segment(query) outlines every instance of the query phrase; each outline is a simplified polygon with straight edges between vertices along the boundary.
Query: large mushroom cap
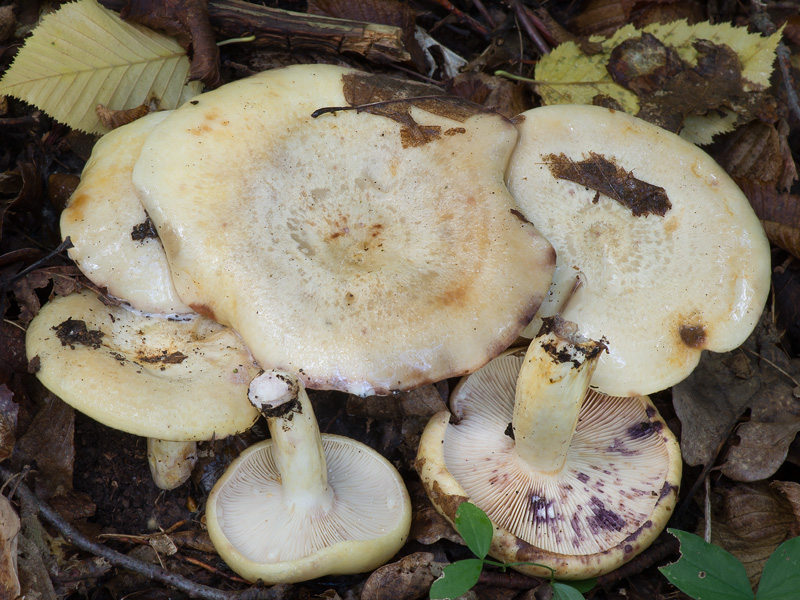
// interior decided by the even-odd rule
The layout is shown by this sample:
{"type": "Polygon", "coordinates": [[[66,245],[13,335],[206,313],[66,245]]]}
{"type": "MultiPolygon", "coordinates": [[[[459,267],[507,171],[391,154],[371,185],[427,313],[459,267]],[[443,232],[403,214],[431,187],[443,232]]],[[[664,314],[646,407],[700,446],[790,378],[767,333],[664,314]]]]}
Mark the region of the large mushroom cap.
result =
{"type": "Polygon", "coordinates": [[[549,284],[555,259],[548,242],[519,214],[503,182],[503,173],[517,136],[509,120],[456,99],[391,102],[362,109],[311,116],[316,109],[408,97],[410,84],[329,65],[303,65],[265,72],[204,94],[175,111],[149,136],[134,170],[134,182],[165,246],[181,298],[193,308],[237,329],[262,366],[298,373],[307,387],[339,389],[362,395],[405,389],[475,370],[510,344],[535,313],[549,284]]]}
{"type": "Polygon", "coordinates": [[[145,138],[172,111],[163,111],[150,114],[110,132],[97,142],[81,176],[81,181],[61,215],[61,233],[64,238],[69,237],[73,245],[68,253],[86,276],[100,287],[105,287],[111,294],[128,302],[136,309],[158,314],[187,313],[192,310],[181,301],[174,286],[164,250],[137,196],[131,179],[134,164],[140,154],[145,138]]]}
{"type": "Polygon", "coordinates": [[[43,306],[28,327],[26,341],[28,359],[38,365],[37,376],[47,388],[78,410],[108,426],[138,435],[170,441],[201,441],[245,431],[255,422],[259,412],[247,400],[248,384],[258,371],[247,349],[235,332],[200,315],[180,320],[143,315],[127,309],[103,304],[93,292],[85,291],[54,299],[43,306]]]}
{"type": "MultiPolygon", "coordinates": [[[[549,295],[539,311],[542,316],[554,315],[567,301],[561,316],[576,323],[587,338],[607,340],[608,352],[602,356],[591,384],[612,395],[646,394],[671,386],[686,377],[698,362],[702,349],[725,352],[743,343],[761,314],[770,285],[770,254],[767,239],[745,196],[727,175],[707,154],[674,134],[629,115],[599,107],[566,105],[537,108],[523,114],[519,142],[508,167],[507,183],[520,208],[553,245],[559,258],[549,295]],[[582,282],[567,302],[578,272],[582,273],[582,282]]],[[[538,325],[532,324],[525,334],[532,338],[538,325]]]]}
{"type": "MultiPolygon", "coordinates": [[[[524,358],[524,351],[507,352],[461,382],[451,398],[451,408],[458,421],[453,425],[449,411],[435,415],[424,431],[419,448],[417,468],[434,506],[452,522],[458,505],[467,499],[484,510],[496,527],[490,554],[503,561],[536,563],[555,569],[557,578],[572,579],[590,578],[612,570],[645,549],[663,529],[675,504],[682,466],[678,444],[647,397],[611,397],[590,390],[581,406],[578,421],[563,467],[551,472],[536,470],[519,455],[511,432],[517,377],[524,358]]],[[[535,576],[548,576],[550,571],[534,564],[513,567],[535,576]]]]}

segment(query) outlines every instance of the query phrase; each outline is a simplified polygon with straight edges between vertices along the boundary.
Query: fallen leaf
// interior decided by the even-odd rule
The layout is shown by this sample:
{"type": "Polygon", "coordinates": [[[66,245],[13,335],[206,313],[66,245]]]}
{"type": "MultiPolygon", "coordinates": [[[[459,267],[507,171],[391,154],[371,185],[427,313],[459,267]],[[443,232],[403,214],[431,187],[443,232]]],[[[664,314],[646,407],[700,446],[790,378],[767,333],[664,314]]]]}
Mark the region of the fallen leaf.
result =
{"type": "Polygon", "coordinates": [[[777,490],[790,504],[794,517],[794,523],[788,529],[787,538],[792,538],[800,536],[800,483],[792,481],[773,481],[769,484],[773,489],[777,490]]]}
{"type": "Polygon", "coordinates": [[[14,599],[20,595],[21,589],[17,569],[17,559],[18,537],[20,529],[20,520],[7,498],[0,493],[0,597],[14,599]]]}
{"type": "Polygon", "coordinates": [[[15,433],[19,408],[17,404],[13,401],[13,394],[6,384],[0,382],[0,462],[11,456],[16,440],[15,433]]]}
{"type": "Polygon", "coordinates": [[[36,290],[46,287],[52,283],[53,287],[53,294],[61,296],[65,296],[81,288],[83,284],[80,279],[81,274],[76,266],[67,266],[63,267],[48,267],[35,270],[16,280],[12,286],[15,298],[20,307],[19,322],[28,323],[35,317],[41,307],[41,303],[36,290]]]}
{"type": "Polygon", "coordinates": [[[741,348],[728,353],[704,353],[698,366],[687,379],[673,387],[673,404],[682,425],[681,447],[684,460],[689,465],[708,464],[714,460],[717,450],[728,437],[746,409],[750,409],[750,419],[736,428],[738,443],[731,446],[722,468],[723,474],[737,481],[757,481],[770,477],[784,462],[789,446],[800,427],[800,399],[796,394],[797,385],[793,378],[800,377],[800,359],[790,359],[778,345],[779,339],[769,314],[765,313],[755,330],[741,348]]]}
{"type": "Polygon", "coordinates": [[[766,561],[778,546],[787,539],[789,530],[795,523],[795,517],[789,502],[766,482],[756,482],[751,484],[723,482],[712,489],[712,509],[711,542],[733,553],[744,565],[752,586],[758,582],[766,561]]]}
{"type": "Polygon", "coordinates": [[[161,30],[176,38],[183,48],[191,50],[190,81],[200,80],[209,88],[217,87],[221,81],[219,66],[219,49],[216,43],[214,32],[209,19],[207,0],[129,0],[121,14],[123,19],[145,25],[153,29],[161,30]]]}
{"type": "Polygon", "coordinates": [[[18,439],[14,458],[27,464],[35,464],[37,472],[35,491],[38,496],[46,500],[53,496],[72,490],[73,468],[75,454],[74,445],[74,409],[55,396],[47,392],[42,406],[25,433],[18,439]]]}
{"type": "Polygon", "coordinates": [[[430,589],[431,585],[441,574],[442,566],[434,561],[434,554],[427,552],[416,552],[402,558],[398,561],[379,568],[372,573],[364,585],[361,596],[361,600],[415,600],[425,597],[430,589]]]}
{"type": "Polygon", "coordinates": [[[95,109],[98,116],[103,126],[109,131],[126,124],[128,124],[146,115],[151,111],[149,106],[143,104],[129,109],[121,110],[116,110],[110,109],[99,103],[95,109]]]}
{"type": "Polygon", "coordinates": [[[601,193],[629,209],[634,217],[653,215],[664,216],[673,207],[663,188],[650,184],[635,177],[633,173],[628,171],[616,164],[613,157],[608,158],[592,151],[588,156],[579,161],[574,160],[563,154],[558,155],[552,154],[542,157],[554,178],[575,182],[598,192],[593,201],[598,203],[601,193]]]}
{"type": "Polygon", "coordinates": [[[449,92],[456,96],[463,98],[499,113],[508,118],[512,118],[522,113],[528,108],[524,94],[524,87],[513,83],[505,79],[491,76],[485,73],[472,71],[458,74],[449,84],[449,92]]]}
{"type": "Polygon", "coordinates": [[[756,214],[761,221],[768,238],[771,243],[789,252],[796,257],[800,258],[800,196],[788,193],[780,193],[775,187],[742,180],[740,184],[756,214]]]}
{"type": "Polygon", "coordinates": [[[72,128],[92,133],[106,133],[94,109],[99,103],[117,110],[133,108],[156,98],[161,109],[173,109],[201,91],[199,82],[187,83],[189,61],[184,50],[173,40],[149,29],[122,21],[117,14],[102,7],[94,0],[81,0],[63,5],[59,10],[46,16],[25,43],[0,81],[0,94],[10,95],[30,103],[72,128]]]}
{"type": "MultiPolygon", "coordinates": [[[[681,20],[666,24],[654,23],[638,29],[631,23],[619,29],[609,39],[593,35],[589,40],[599,44],[603,51],[587,54],[574,42],[562,43],[540,59],[535,70],[536,88],[545,104],[561,104],[570,103],[607,105],[612,101],[622,110],[634,115],[661,116],[663,104],[671,114],[668,121],[673,122],[676,113],[688,115],[681,121],[681,135],[696,144],[709,144],[715,134],[733,130],[742,119],[747,120],[760,108],[764,98],[763,91],[767,88],[781,31],[767,38],[749,32],[743,27],[705,22],[689,25],[687,21],[681,20]],[[659,89],[639,97],[635,92],[616,82],[609,71],[609,62],[615,49],[637,44],[629,40],[640,40],[650,34],[665,50],[646,59],[655,58],[656,71],[662,74],[678,73],[673,82],[668,76],[663,80],[671,89],[662,94],[659,89]],[[703,107],[699,114],[688,114],[687,108],[699,103],[703,107]],[[734,96],[727,94],[732,88],[737,92],[734,96]],[[733,75],[735,80],[727,82],[726,77],[733,75]],[[703,96],[698,96],[695,90],[703,90],[703,96]],[[683,63],[685,68],[676,68],[683,63]]],[[[640,53],[633,52],[629,58],[640,57],[640,53]]],[[[655,44],[644,44],[645,50],[655,44]]]]}

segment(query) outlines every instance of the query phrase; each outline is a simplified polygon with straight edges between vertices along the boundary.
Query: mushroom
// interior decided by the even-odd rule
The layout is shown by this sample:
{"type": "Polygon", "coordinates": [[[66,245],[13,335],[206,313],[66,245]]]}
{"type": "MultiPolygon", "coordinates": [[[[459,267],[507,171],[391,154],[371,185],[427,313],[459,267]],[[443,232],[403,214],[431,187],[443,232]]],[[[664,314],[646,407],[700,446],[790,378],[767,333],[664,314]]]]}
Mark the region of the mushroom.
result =
{"type": "Polygon", "coordinates": [[[254,445],[243,452],[216,483],[207,501],[206,518],[209,534],[219,554],[234,571],[249,581],[263,580],[267,584],[296,582],[333,574],[349,574],[372,570],[388,561],[403,545],[408,535],[411,518],[410,499],[400,475],[386,459],[366,445],[342,436],[321,434],[305,389],[294,375],[277,371],[266,371],[250,384],[250,399],[266,417],[272,438],[254,445]]]}
{"type": "Polygon", "coordinates": [[[512,567],[533,576],[549,576],[551,567],[559,579],[579,579],[593,577],[611,571],[647,547],[663,529],[675,505],[682,467],[678,443],[647,397],[611,397],[587,388],[603,344],[581,338],[573,324],[556,317],[544,319],[542,330],[526,350],[508,351],[465,379],[454,390],[450,405],[457,422],[451,423],[451,412],[444,411],[434,416],[422,434],[416,466],[428,494],[436,509],[453,524],[459,503],[469,500],[486,512],[495,527],[490,554],[501,561],[523,564],[512,567]]]}
{"type": "Polygon", "coordinates": [[[513,124],[504,117],[457,98],[431,96],[438,89],[330,65],[299,65],[260,73],[198,96],[172,113],[148,137],[132,174],[135,187],[163,242],[180,297],[195,310],[237,330],[262,366],[296,373],[309,388],[338,389],[358,395],[386,394],[474,371],[511,344],[537,310],[550,283],[555,257],[549,244],[517,210],[502,178],[517,135],[513,124]]]}
{"type": "Polygon", "coordinates": [[[69,255],[85,275],[98,286],[106,288],[110,294],[129,303],[136,309],[151,313],[166,314],[193,312],[180,300],[173,284],[163,247],[136,194],[131,178],[134,164],[139,156],[146,136],[173,111],[163,111],[149,114],[133,122],[115,129],[98,140],[82,173],[81,180],[61,214],[60,223],[62,237],[69,237],[73,245],[69,250],[69,255]]]}
{"type": "MultiPolygon", "coordinates": [[[[746,197],[725,172],[703,151],[678,136],[633,116],[600,107],[563,105],[536,108],[522,114],[519,125],[520,139],[508,166],[507,184],[521,211],[553,243],[558,259],[551,287],[539,316],[559,314],[578,325],[583,335],[594,339],[605,338],[608,351],[601,356],[591,386],[611,395],[642,395],[664,389],[684,379],[695,367],[703,349],[725,353],[744,342],[761,315],[770,286],[770,251],[766,236],[746,197]],[[570,295],[577,271],[582,274],[582,284],[570,295]]],[[[541,322],[536,318],[523,334],[531,338],[541,322]]]]}
{"type": "Polygon", "coordinates": [[[248,350],[234,331],[199,315],[189,316],[179,320],[138,313],[122,306],[106,306],[94,292],[84,291],[56,298],[45,304],[29,325],[26,336],[26,351],[40,381],[52,392],[79,411],[109,427],[159,440],[148,444],[149,461],[157,486],[170,490],[184,481],[192,470],[195,442],[223,437],[247,430],[257,420],[258,412],[247,400],[247,386],[258,371],[248,350]],[[185,452],[186,460],[179,459],[177,468],[171,454],[185,452]]]}

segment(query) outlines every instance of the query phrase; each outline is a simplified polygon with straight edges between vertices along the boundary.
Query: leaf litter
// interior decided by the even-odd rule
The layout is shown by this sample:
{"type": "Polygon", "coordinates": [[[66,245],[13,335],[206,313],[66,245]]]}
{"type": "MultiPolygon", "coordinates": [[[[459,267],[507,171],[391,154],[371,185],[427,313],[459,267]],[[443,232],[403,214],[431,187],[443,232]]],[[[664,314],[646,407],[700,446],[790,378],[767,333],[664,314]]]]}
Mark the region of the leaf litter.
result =
{"type": "MultiPolygon", "coordinates": [[[[800,533],[800,488],[797,465],[785,459],[800,425],[796,380],[800,380],[800,333],[795,315],[800,314],[800,269],[797,264],[800,223],[797,212],[795,123],[779,87],[769,87],[779,32],[767,38],[728,24],[645,23],[622,27],[605,38],[584,36],[574,17],[584,16],[584,25],[616,22],[601,1],[577,16],[555,7],[537,22],[555,50],[544,57],[515,29],[499,29],[493,41],[466,39],[462,22],[441,7],[419,13],[403,3],[405,16],[390,23],[411,32],[410,14],[442,44],[471,59],[478,68],[494,67],[530,75],[534,65],[572,81],[583,75],[599,82],[581,86],[538,85],[539,98],[527,87],[481,72],[461,73],[455,79],[399,93],[454,94],[479,105],[501,107],[508,118],[541,101],[592,101],[648,113],[698,142],[716,142],[709,149],[746,191],[775,246],[776,275],[775,314],[769,311],[743,348],[724,355],[705,355],[697,374],[672,390],[676,415],[669,414],[670,393],[666,391],[658,404],[673,428],[679,426],[687,465],[712,466],[710,523],[715,542],[740,555],[754,580],[765,555],[784,537],[800,533]]],[[[45,184],[53,174],[76,176],[87,156],[77,154],[63,126],[33,115],[33,109],[13,101],[0,104],[0,131],[4,133],[0,163],[0,273],[4,319],[0,323],[0,460],[16,472],[34,466],[26,481],[87,535],[114,533],[174,543],[158,550],[133,538],[106,538],[105,544],[184,573],[198,584],[247,589],[216,557],[200,524],[204,499],[217,476],[242,448],[265,435],[258,425],[246,435],[204,444],[192,482],[170,493],[157,490],[148,476],[143,439],[112,431],[73,412],[30,377],[24,351],[24,328],[45,300],[88,284],[62,252],[37,265],[57,244],[59,202],[45,184]]],[[[411,472],[415,444],[428,416],[440,409],[453,381],[402,395],[398,401],[322,392],[311,394],[324,431],[348,435],[376,447],[406,474],[415,508],[413,535],[397,560],[369,575],[333,578],[274,591],[277,597],[420,597],[443,564],[470,556],[457,533],[434,511],[411,472]]],[[[152,581],[116,568],[87,552],[79,552],[43,527],[34,507],[14,496],[10,511],[20,515],[19,560],[13,571],[0,553],[0,589],[13,589],[16,573],[30,597],[60,599],[106,587],[122,594],[151,588],[153,597],[167,597],[152,581]]],[[[196,35],[208,17],[196,11],[195,2],[167,2],[150,25],[184,34],[180,51],[191,48],[192,72],[213,84],[214,51],[196,35]]],[[[648,570],[627,575],[627,597],[652,598],[667,591],[664,581],[648,570]]],[[[505,576],[471,594],[481,598],[526,598],[505,576]]],[[[356,85],[350,102],[355,105],[397,98],[398,91],[356,85]]],[[[232,45],[221,52],[224,79],[255,51],[232,45]]],[[[396,8],[396,1],[371,0],[360,15],[376,22],[396,8]]],[[[359,18],[338,2],[317,2],[317,11],[359,18]]],[[[505,5],[486,2],[496,23],[508,23],[505,5]]],[[[611,3],[629,19],[642,3],[611,3]]],[[[267,55],[270,61],[297,61],[277,48],[267,55]]],[[[413,129],[417,123],[402,111],[392,114],[413,129]]],[[[610,587],[593,593],[595,598],[619,597],[610,587]]],[[[107,112],[110,127],[128,116],[107,112]]],[[[309,56],[364,66],[322,53],[309,56]]],[[[134,3],[137,11],[148,12],[151,2],[134,3]]],[[[474,3],[470,18],[485,19],[474,3]]],[[[384,64],[377,72],[401,73],[384,64]]],[[[0,540],[11,538],[1,527],[0,540]]]]}

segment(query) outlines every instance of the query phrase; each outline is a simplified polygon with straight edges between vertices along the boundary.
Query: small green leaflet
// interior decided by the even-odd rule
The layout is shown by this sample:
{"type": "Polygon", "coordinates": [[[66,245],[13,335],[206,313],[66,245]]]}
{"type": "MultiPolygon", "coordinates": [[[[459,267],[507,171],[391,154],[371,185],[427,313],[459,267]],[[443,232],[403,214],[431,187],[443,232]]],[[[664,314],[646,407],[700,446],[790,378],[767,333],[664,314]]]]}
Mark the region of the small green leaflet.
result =
{"type": "Polygon", "coordinates": [[[554,582],[551,584],[553,592],[552,596],[553,600],[584,600],[584,597],[580,591],[574,587],[564,583],[554,582]]]}
{"type": "Polygon", "coordinates": [[[756,598],[758,600],[796,600],[800,594],[800,537],[795,537],[781,544],[769,558],[763,570],[756,598]]]}
{"type": "Polygon", "coordinates": [[[681,558],[674,563],[658,569],[670,582],[686,594],[697,600],[750,600],[754,598],[744,566],[736,557],[719,547],[708,543],[700,537],[690,533],[674,529],[667,530],[679,539],[681,558]]]}
{"type": "Polygon", "coordinates": [[[468,502],[463,502],[459,506],[456,512],[455,519],[455,527],[464,540],[469,549],[479,558],[483,558],[487,556],[490,548],[493,534],[493,526],[489,518],[480,508],[468,502]]]}
{"type": "Polygon", "coordinates": [[[435,581],[431,587],[430,592],[430,599],[436,599],[457,598],[471,589],[479,580],[483,565],[483,559],[466,559],[458,561],[444,567],[441,578],[435,581]]]}

